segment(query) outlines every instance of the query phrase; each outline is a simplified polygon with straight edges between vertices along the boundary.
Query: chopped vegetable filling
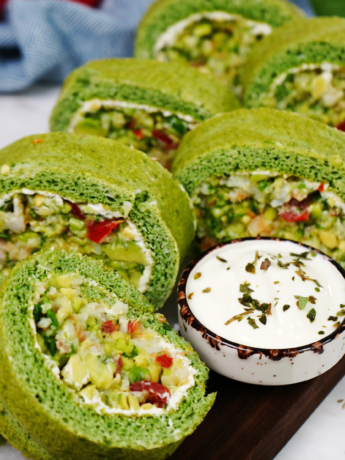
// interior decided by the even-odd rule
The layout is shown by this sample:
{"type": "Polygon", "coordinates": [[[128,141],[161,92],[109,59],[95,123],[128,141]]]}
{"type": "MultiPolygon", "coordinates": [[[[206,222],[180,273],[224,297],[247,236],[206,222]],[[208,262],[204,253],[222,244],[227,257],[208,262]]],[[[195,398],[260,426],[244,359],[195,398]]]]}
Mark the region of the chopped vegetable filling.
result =
{"type": "Polygon", "coordinates": [[[181,117],[173,114],[163,113],[160,109],[147,108],[117,107],[107,101],[94,100],[89,102],[78,113],[76,118],[73,122],[70,130],[78,134],[91,134],[113,139],[133,147],[146,153],[152,158],[156,159],[161,162],[164,167],[170,170],[172,160],[181,141],[184,135],[198,124],[195,122],[187,121],[181,117]]]}
{"type": "Polygon", "coordinates": [[[41,351],[55,366],[64,383],[88,404],[93,404],[106,410],[111,409],[121,411],[142,409],[146,411],[155,408],[166,408],[173,395],[180,390],[183,385],[194,385],[193,370],[190,366],[190,361],[182,350],[176,350],[153,330],[147,329],[138,320],[128,321],[127,317],[128,309],[127,305],[117,299],[95,302],[88,299],[88,283],[77,274],[70,275],[53,275],[45,281],[37,281],[34,296],[33,318],[36,326],[36,339],[41,351]]]}
{"type": "Polygon", "coordinates": [[[340,68],[330,65],[328,70],[324,70],[320,67],[308,69],[301,69],[296,72],[288,72],[283,81],[278,77],[278,81],[273,84],[269,95],[262,98],[262,105],[273,107],[280,109],[293,111],[328,124],[345,132],[345,68],[340,68]]]}
{"type": "Polygon", "coordinates": [[[187,21],[187,25],[175,37],[174,41],[157,50],[157,59],[161,61],[175,61],[188,63],[202,72],[215,76],[218,80],[234,89],[237,94],[241,95],[241,73],[247,57],[253,46],[265,36],[271,33],[271,26],[248,20],[240,16],[219,12],[213,14],[195,15],[195,20],[187,21]]]}
{"type": "Polygon", "coordinates": [[[198,238],[201,242],[202,249],[206,249],[218,243],[238,238],[262,236],[271,236],[299,241],[321,250],[329,255],[345,266],[345,204],[334,193],[327,191],[329,184],[321,183],[312,183],[294,176],[284,176],[258,172],[256,173],[237,173],[214,178],[204,183],[194,192],[192,199],[198,221],[198,238]]]}
{"type": "MultiPolygon", "coordinates": [[[[26,194],[21,192],[3,200],[0,213],[0,274],[6,276],[11,268],[19,261],[25,259],[42,248],[48,248],[54,245],[64,249],[70,249],[92,257],[103,260],[106,266],[118,271],[142,291],[147,287],[141,282],[149,277],[151,259],[148,250],[143,249],[142,238],[133,223],[122,217],[106,218],[92,208],[93,205],[71,203],[57,195],[46,196],[39,193],[26,194]]],[[[107,216],[112,212],[104,210],[107,216]]]]}

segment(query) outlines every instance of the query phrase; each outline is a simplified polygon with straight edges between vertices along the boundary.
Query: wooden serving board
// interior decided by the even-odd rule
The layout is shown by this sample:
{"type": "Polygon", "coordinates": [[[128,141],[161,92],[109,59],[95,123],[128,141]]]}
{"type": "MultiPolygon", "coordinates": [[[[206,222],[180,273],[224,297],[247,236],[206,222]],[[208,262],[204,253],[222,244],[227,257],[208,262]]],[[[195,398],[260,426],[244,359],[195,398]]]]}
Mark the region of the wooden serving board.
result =
{"type": "Polygon", "coordinates": [[[321,376],[306,382],[286,386],[268,387],[251,385],[235,381],[211,372],[207,392],[218,392],[215,404],[204,421],[194,433],[186,439],[171,458],[171,460],[222,460],[226,459],[241,460],[272,460],[345,374],[345,356],[337,365],[321,376]]]}

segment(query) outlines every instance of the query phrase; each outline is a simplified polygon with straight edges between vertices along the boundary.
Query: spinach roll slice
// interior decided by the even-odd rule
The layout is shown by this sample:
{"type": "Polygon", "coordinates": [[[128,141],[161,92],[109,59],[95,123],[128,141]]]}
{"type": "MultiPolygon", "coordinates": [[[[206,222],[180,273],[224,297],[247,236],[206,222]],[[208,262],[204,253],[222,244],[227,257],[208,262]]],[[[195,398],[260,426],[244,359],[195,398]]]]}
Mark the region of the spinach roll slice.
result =
{"type": "Polygon", "coordinates": [[[0,431],[9,442],[26,456],[38,460],[149,459],[164,459],[176,449],[186,436],[192,433],[202,421],[214,402],[215,394],[204,396],[208,370],[191,347],[168,324],[162,314],[156,314],[146,299],[119,274],[104,269],[101,263],[72,252],[52,248],[35,255],[17,265],[2,285],[0,291],[0,402],[2,409],[0,415],[0,431]]]}
{"type": "Polygon", "coordinates": [[[284,238],[304,243],[321,250],[332,257],[345,267],[345,134],[326,125],[292,113],[263,108],[250,110],[242,109],[233,114],[224,114],[206,122],[185,138],[175,159],[174,172],[191,196],[198,222],[197,237],[203,249],[228,240],[246,237],[267,236],[284,238]]]}
{"type": "Polygon", "coordinates": [[[240,96],[242,85],[241,79],[242,69],[254,44],[260,41],[274,29],[289,21],[303,18],[303,13],[292,4],[284,0],[186,0],[182,2],[178,0],[158,0],[151,6],[138,29],[135,54],[139,58],[154,58],[163,62],[169,61],[186,63],[205,73],[215,76],[221,82],[232,88],[240,96]]]}
{"type": "Polygon", "coordinates": [[[296,112],[345,131],[345,19],[337,18],[314,18],[288,24],[277,30],[257,47],[251,56],[246,67],[244,79],[245,87],[245,104],[247,108],[263,106],[296,112]]]}
{"type": "Polygon", "coordinates": [[[143,153],[127,147],[120,143],[94,136],[81,136],[63,133],[51,133],[24,138],[0,151],[0,261],[1,275],[5,276],[16,263],[43,248],[53,244],[63,249],[70,249],[93,258],[102,259],[106,267],[120,272],[158,308],[163,304],[173,288],[182,261],[194,236],[194,224],[188,195],[170,173],[143,153]]]}
{"type": "Polygon", "coordinates": [[[179,144],[184,135],[196,127],[198,123],[218,113],[238,108],[240,103],[226,88],[194,70],[178,64],[164,64],[154,61],[130,59],[108,59],[91,62],[76,70],[67,78],[58,101],[51,115],[51,131],[64,131],[80,134],[91,134],[116,140],[140,150],[161,162],[169,170],[179,144]]]}

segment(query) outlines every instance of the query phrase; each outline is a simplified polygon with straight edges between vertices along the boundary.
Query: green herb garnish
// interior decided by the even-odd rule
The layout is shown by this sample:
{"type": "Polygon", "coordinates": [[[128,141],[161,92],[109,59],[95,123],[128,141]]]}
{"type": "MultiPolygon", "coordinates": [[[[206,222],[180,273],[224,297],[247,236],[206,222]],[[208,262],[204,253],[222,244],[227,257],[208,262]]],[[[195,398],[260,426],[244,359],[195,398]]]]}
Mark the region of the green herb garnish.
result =
{"type": "Polygon", "coordinates": [[[316,312],[314,308],[313,308],[308,312],[307,317],[310,321],[312,324],[315,320],[316,316],[316,312]]]}
{"type": "Polygon", "coordinates": [[[44,341],[48,349],[52,356],[55,356],[56,352],[57,354],[57,349],[54,337],[43,336],[44,341]]]}
{"type": "Polygon", "coordinates": [[[48,318],[50,318],[52,322],[53,326],[58,327],[59,324],[57,318],[56,314],[51,310],[49,310],[46,314],[48,318]]]}
{"type": "Polygon", "coordinates": [[[310,252],[308,252],[310,251],[299,254],[294,253],[290,253],[291,256],[299,259],[309,260],[311,260],[306,257],[308,256],[310,252]]]}
{"type": "Polygon", "coordinates": [[[283,310],[284,312],[288,310],[290,307],[291,306],[287,304],[283,306],[283,310]]]}
{"type": "Polygon", "coordinates": [[[224,263],[228,263],[226,262],[228,261],[218,256],[215,257],[220,261],[224,263]]]}
{"type": "Polygon", "coordinates": [[[237,320],[239,322],[243,320],[243,317],[252,313],[252,309],[251,311],[242,313],[237,315],[236,315],[226,322],[225,325],[228,325],[233,322],[237,320]]]}
{"type": "Polygon", "coordinates": [[[246,271],[252,274],[255,274],[256,272],[256,265],[259,258],[258,251],[256,251],[255,255],[255,259],[253,263],[248,263],[245,268],[246,271]]]}
{"type": "Polygon", "coordinates": [[[300,310],[304,310],[304,309],[309,301],[309,297],[295,296],[294,297],[299,300],[297,300],[296,304],[300,310]]]}
{"type": "Polygon", "coordinates": [[[277,262],[278,267],[282,268],[283,269],[288,269],[288,268],[290,264],[288,263],[285,264],[279,260],[277,262]]]}
{"type": "Polygon", "coordinates": [[[306,276],[306,272],[304,272],[300,267],[299,270],[295,271],[296,274],[301,277],[302,281],[309,281],[307,280],[314,282],[317,286],[322,288],[322,285],[315,279],[309,278],[311,277],[306,276]]]}
{"type": "Polygon", "coordinates": [[[29,214],[34,220],[39,221],[39,219],[36,213],[33,209],[30,209],[29,214]]]}
{"type": "Polygon", "coordinates": [[[37,324],[43,316],[42,308],[41,305],[36,305],[34,306],[33,315],[34,319],[37,324]]]}
{"type": "Polygon", "coordinates": [[[211,292],[211,288],[207,287],[209,288],[205,288],[202,292],[204,293],[208,293],[211,292]]]}
{"type": "Polygon", "coordinates": [[[248,323],[253,329],[257,329],[259,328],[256,323],[254,319],[250,317],[248,318],[247,319],[248,323]]]}
{"type": "Polygon", "coordinates": [[[336,316],[330,316],[328,319],[328,321],[334,321],[334,322],[338,320],[338,317],[336,316]]]}
{"type": "Polygon", "coordinates": [[[256,272],[255,266],[254,263],[248,263],[245,268],[245,270],[249,273],[255,274],[256,272]]]}
{"type": "Polygon", "coordinates": [[[240,287],[240,292],[243,293],[248,293],[255,292],[249,287],[250,285],[250,283],[246,282],[243,283],[245,284],[241,284],[240,287]]]}
{"type": "Polygon", "coordinates": [[[264,325],[266,325],[267,321],[267,317],[266,315],[262,315],[259,319],[260,322],[264,325]]]}
{"type": "Polygon", "coordinates": [[[195,280],[199,279],[199,278],[203,275],[199,272],[195,274],[194,277],[195,280]]]}
{"type": "Polygon", "coordinates": [[[320,292],[320,290],[317,286],[315,289],[316,292],[320,292]]]}
{"type": "Polygon", "coordinates": [[[319,331],[318,333],[319,335],[323,335],[326,333],[323,331],[319,331]]]}

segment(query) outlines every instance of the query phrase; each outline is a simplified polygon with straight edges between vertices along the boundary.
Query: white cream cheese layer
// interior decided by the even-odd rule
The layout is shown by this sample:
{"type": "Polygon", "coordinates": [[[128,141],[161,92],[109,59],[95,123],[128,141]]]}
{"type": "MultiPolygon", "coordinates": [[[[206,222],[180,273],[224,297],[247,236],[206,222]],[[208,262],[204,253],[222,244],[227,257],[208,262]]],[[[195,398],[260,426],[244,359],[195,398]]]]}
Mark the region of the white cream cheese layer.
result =
{"type": "MultiPolygon", "coordinates": [[[[150,250],[146,247],[144,239],[140,232],[134,223],[128,220],[125,220],[135,238],[136,242],[144,252],[148,264],[145,266],[144,271],[140,279],[138,290],[141,292],[145,292],[148,287],[152,271],[154,265],[154,261],[150,250]]],[[[101,216],[108,219],[124,217],[123,218],[128,219],[128,215],[132,208],[132,204],[127,201],[123,203],[123,212],[113,211],[101,204],[83,204],[79,205],[81,211],[94,215],[101,216]]],[[[73,203],[74,201],[69,198],[63,197],[59,195],[44,191],[35,191],[24,188],[23,189],[11,192],[12,193],[3,195],[0,199],[0,206],[12,199],[14,195],[19,194],[30,195],[39,194],[55,200],[58,205],[62,205],[62,200],[66,200],[73,203]]]]}
{"type": "Polygon", "coordinates": [[[344,318],[345,314],[345,280],[340,271],[324,256],[311,251],[308,256],[296,257],[296,254],[306,253],[307,249],[295,243],[288,241],[262,240],[250,240],[226,245],[213,251],[201,260],[193,269],[188,280],[186,290],[189,305],[196,318],[205,326],[219,336],[233,342],[255,348],[280,349],[299,347],[314,343],[334,332],[344,318]],[[242,302],[246,293],[261,304],[270,305],[266,318],[266,324],[259,322],[263,312],[257,309],[252,310],[242,302]],[[306,280],[301,275],[301,269],[305,274],[306,280]],[[300,260],[303,265],[294,262],[300,260]]]}
{"type": "Polygon", "coordinates": [[[168,117],[173,115],[186,122],[190,130],[194,129],[198,123],[189,115],[179,113],[175,113],[155,107],[150,106],[142,104],[138,104],[133,102],[120,101],[112,100],[103,100],[95,98],[88,101],[83,102],[78,111],[74,115],[72,119],[69,127],[67,132],[73,133],[75,127],[79,122],[83,120],[85,115],[89,113],[93,113],[98,111],[102,108],[111,109],[132,108],[135,109],[142,110],[148,113],[162,113],[163,116],[168,117]]]}
{"type": "Polygon", "coordinates": [[[155,54],[158,54],[160,50],[166,47],[172,46],[188,26],[203,19],[207,19],[219,22],[230,21],[244,21],[248,26],[252,28],[252,35],[270,35],[272,32],[272,27],[266,23],[262,23],[250,20],[246,20],[243,16],[232,14],[222,11],[214,11],[212,12],[203,12],[194,14],[172,25],[159,37],[155,45],[154,50],[155,54]]]}

